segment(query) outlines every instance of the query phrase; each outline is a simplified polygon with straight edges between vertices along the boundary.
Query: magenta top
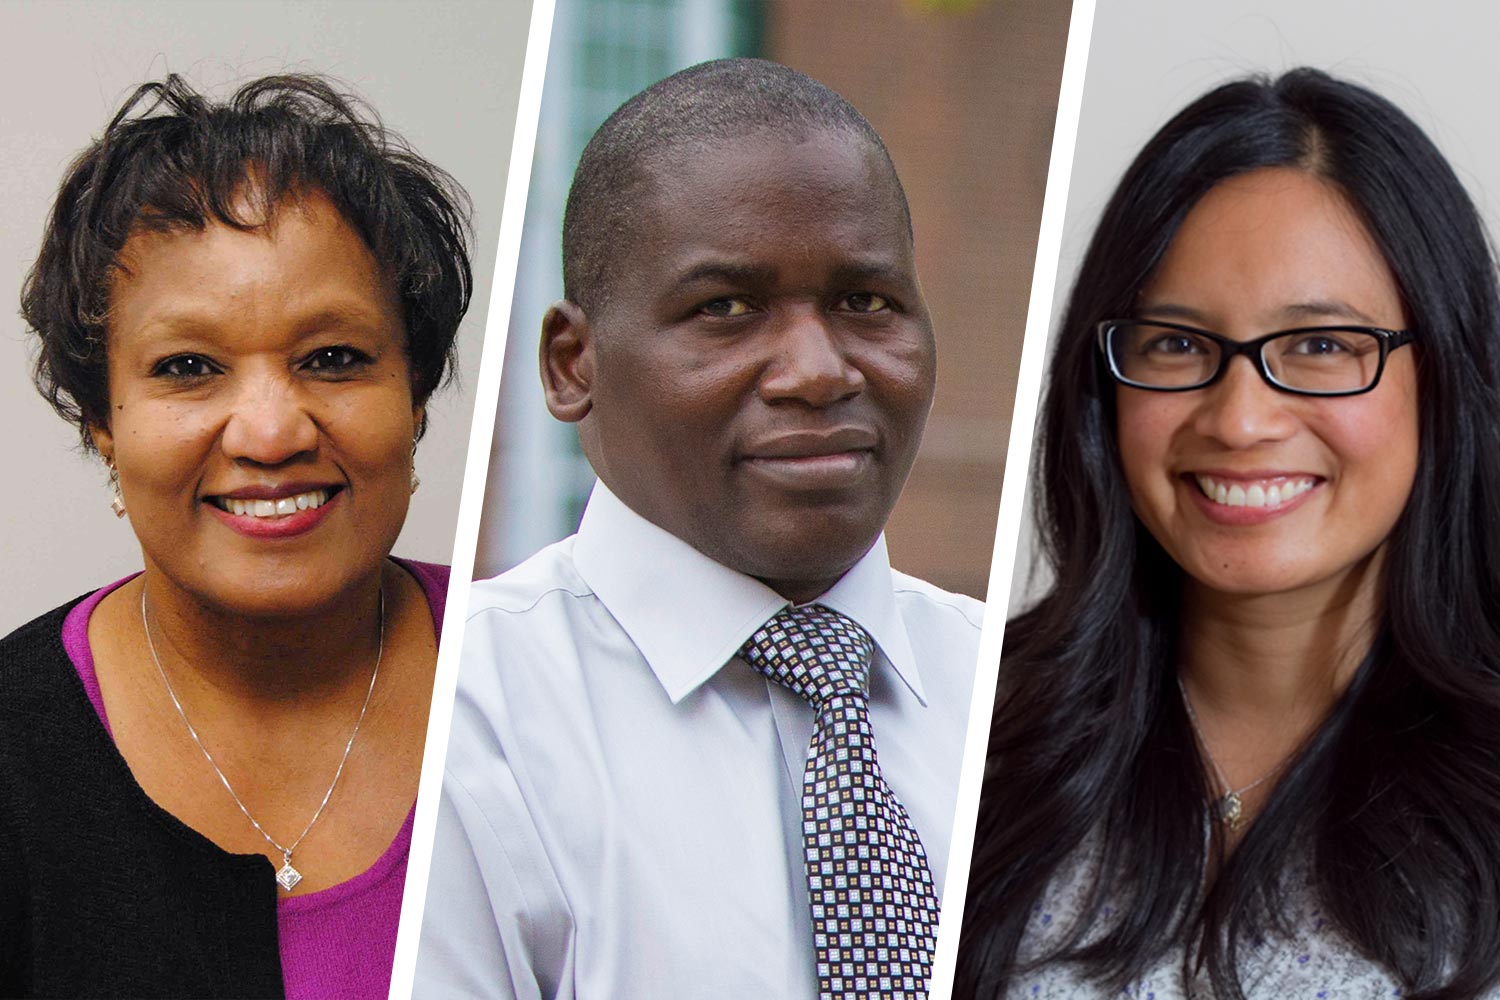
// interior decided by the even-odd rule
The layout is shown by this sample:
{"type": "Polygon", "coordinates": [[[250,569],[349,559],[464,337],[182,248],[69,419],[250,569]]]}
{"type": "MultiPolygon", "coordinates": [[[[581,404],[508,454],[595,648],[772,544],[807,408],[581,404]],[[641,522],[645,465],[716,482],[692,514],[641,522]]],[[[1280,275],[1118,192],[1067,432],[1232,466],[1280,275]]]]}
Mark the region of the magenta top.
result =
{"type": "MultiPolygon", "coordinates": [[[[320,891],[277,900],[278,934],[285,991],[288,1000],[386,998],[388,994],[414,816],[414,806],[391,844],[369,869],[352,879],[320,891]]],[[[61,641],[105,730],[111,733],[86,632],[93,610],[105,596],[139,574],[133,574],[91,594],[68,613],[63,625],[61,641]]],[[[436,634],[440,636],[449,575],[449,567],[405,560],[394,560],[420,582],[431,609],[436,634]]]]}

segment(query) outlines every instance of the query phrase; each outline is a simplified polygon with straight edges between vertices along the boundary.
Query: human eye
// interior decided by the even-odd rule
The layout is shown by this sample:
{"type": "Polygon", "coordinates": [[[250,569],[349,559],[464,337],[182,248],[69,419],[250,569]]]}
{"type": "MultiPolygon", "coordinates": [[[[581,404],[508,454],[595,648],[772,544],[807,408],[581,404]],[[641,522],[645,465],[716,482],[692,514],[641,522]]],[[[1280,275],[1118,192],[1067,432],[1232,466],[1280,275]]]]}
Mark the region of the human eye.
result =
{"type": "Polygon", "coordinates": [[[1305,356],[1320,356],[1358,353],[1358,348],[1355,342],[1356,337],[1332,331],[1319,331],[1301,334],[1287,338],[1287,346],[1284,353],[1305,356]]]}
{"type": "Polygon", "coordinates": [[[160,360],[152,368],[152,376],[186,381],[200,379],[222,371],[207,358],[196,354],[178,354],[160,360]]]}
{"type": "Polygon", "coordinates": [[[1139,349],[1142,354],[1170,357],[1197,355],[1207,353],[1207,348],[1201,339],[1185,333],[1170,331],[1163,331],[1143,341],[1139,349]]]}
{"type": "Polygon", "coordinates": [[[302,367],[307,370],[327,375],[334,375],[348,373],[370,363],[372,359],[364,352],[347,345],[331,345],[316,349],[303,360],[302,367]]]}
{"type": "Polygon", "coordinates": [[[698,307],[698,314],[714,318],[735,318],[749,314],[752,310],[750,305],[744,298],[729,296],[709,300],[698,307]]]}
{"type": "Polygon", "coordinates": [[[891,302],[885,297],[876,293],[866,292],[858,292],[846,295],[839,301],[839,309],[843,311],[864,314],[884,312],[891,310],[891,302]]]}

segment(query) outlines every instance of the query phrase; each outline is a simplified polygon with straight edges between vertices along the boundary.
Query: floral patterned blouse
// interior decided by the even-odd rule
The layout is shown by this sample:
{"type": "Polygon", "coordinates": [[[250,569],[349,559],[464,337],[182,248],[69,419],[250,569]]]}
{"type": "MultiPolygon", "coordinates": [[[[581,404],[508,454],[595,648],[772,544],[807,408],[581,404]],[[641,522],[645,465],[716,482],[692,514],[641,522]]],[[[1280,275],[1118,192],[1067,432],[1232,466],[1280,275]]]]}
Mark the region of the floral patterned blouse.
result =
{"type": "MultiPolygon", "coordinates": [[[[1289,937],[1275,934],[1242,947],[1239,974],[1241,987],[1248,1000],[1372,1000],[1403,995],[1397,981],[1381,966],[1362,956],[1323,912],[1305,876],[1287,895],[1292,911],[1286,925],[1294,931],[1289,937]]],[[[1083,976],[1080,969],[1071,963],[1051,963],[1013,980],[1004,1000],[1088,1000],[1094,998],[1141,1000],[1212,1000],[1215,996],[1206,970],[1185,975],[1182,951],[1166,954],[1161,961],[1121,994],[1083,976]]],[[[1062,942],[1076,920],[1098,866],[1097,842],[1087,840],[1074,861],[1064,867],[1036,906],[1020,951],[1021,959],[1034,958],[1062,942]]]]}

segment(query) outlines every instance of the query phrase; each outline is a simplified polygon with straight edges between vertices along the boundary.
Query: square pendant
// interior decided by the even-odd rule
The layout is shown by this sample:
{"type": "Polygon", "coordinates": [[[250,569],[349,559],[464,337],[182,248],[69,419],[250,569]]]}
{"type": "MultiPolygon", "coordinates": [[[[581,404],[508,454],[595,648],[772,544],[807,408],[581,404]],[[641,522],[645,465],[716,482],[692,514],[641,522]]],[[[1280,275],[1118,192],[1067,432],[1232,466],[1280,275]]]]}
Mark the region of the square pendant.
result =
{"type": "Polygon", "coordinates": [[[288,891],[292,890],[302,879],[302,875],[287,861],[276,874],[275,878],[282,888],[288,891]]]}

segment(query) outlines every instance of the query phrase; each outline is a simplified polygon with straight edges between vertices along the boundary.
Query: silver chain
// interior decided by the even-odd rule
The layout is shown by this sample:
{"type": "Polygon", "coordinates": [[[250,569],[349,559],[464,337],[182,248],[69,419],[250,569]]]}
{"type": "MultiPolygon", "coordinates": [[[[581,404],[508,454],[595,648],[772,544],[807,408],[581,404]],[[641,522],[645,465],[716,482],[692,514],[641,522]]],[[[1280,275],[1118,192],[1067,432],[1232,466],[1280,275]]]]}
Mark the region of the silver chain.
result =
{"type": "Polygon", "coordinates": [[[377,656],[368,688],[358,717],[344,749],[334,776],[311,819],[290,846],[285,846],[270,835],[252,815],[212,756],[189,719],[165,672],[153,641],[147,614],[147,597],[145,584],[143,579],[141,602],[142,623],[149,651],[171,701],[193,740],[241,812],[257,832],[275,849],[282,854],[286,864],[290,866],[290,858],[322,815],[341,776],[369,706],[383,657],[384,631],[384,595],[382,586],[379,596],[379,627],[377,656]]]}
{"type": "Polygon", "coordinates": [[[1217,763],[1208,745],[1180,675],[1175,679],[1196,738],[1227,797],[1232,796],[1237,797],[1255,788],[1277,773],[1285,762],[1284,760],[1259,778],[1239,789],[1233,789],[1217,763]]]}

